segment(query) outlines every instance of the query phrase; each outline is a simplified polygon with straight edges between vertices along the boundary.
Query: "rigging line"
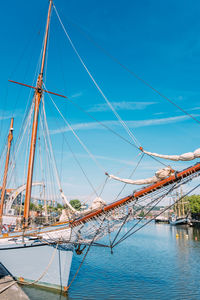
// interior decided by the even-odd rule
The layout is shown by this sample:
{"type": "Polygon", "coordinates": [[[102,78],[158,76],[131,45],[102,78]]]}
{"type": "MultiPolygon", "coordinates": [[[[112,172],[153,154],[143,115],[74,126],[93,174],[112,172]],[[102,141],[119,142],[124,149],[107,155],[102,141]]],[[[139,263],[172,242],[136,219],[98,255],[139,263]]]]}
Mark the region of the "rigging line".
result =
{"type": "MultiPolygon", "coordinates": [[[[120,238],[120,239],[115,245],[122,241],[127,237],[125,236],[129,236],[130,233],[131,235],[131,231],[144,219],[147,215],[159,202],[163,200],[163,198],[167,195],[173,190],[176,185],[176,184],[174,185],[170,188],[168,192],[160,197],[159,195],[158,197],[158,201],[155,203],[154,202],[157,200],[157,199],[156,199],[149,203],[150,206],[150,204],[154,203],[154,205],[155,206],[152,206],[142,218],[143,219],[138,220],[127,232],[124,236],[120,238]]],[[[139,211],[141,210],[140,208],[139,211]]]]}
{"type": "Polygon", "coordinates": [[[79,272],[81,267],[83,264],[86,258],[86,256],[87,256],[92,245],[93,244],[96,237],[100,231],[105,219],[105,216],[102,220],[102,221],[93,238],[89,245],[87,250],[77,270],[69,285],[68,285],[66,290],[68,290],[70,287],[72,283],[73,283],[79,272]]]}
{"type": "Polygon", "coordinates": [[[117,233],[112,242],[111,243],[111,249],[113,247],[114,243],[115,242],[123,227],[126,223],[127,220],[130,215],[130,211],[125,218],[117,233]]]}
{"type": "Polygon", "coordinates": [[[47,149],[49,144],[49,148],[50,156],[52,159],[52,161],[55,172],[57,183],[61,193],[61,195],[66,204],[71,208],[71,206],[68,202],[64,194],[63,193],[61,184],[60,179],[59,177],[56,163],[52,148],[51,140],[49,135],[49,131],[46,116],[44,100],[44,97],[42,97],[42,106],[43,110],[44,122],[46,133],[47,139],[47,141],[45,137],[44,137],[46,145],[46,147],[47,149]],[[48,144],[47,142],[48,140],[48,144]]]}
{"type": "Polygon", "coordinates": [[[16,144],[17,144],[15,152],[15,156],[17,156],[18,153],[24,137],[25,135],[26,129],[27,131],[28,126],[30,126],[31,121],[34,107],[34,103],[32,103],[28,114],[27,115],[26,119],[24,121],[23,127],[21,127],[20,132],[21,130],[20,134],[17,139],[16,144]],[[23,132],[22,130],[23,128],[23,132]]]}
{"type": "Polygon", "coordinates": [[[66,143],[68,147],[74,158],[81,170],[84,176],[88,182],[92,190],[98,198],[98,196],[97,191],[95,189],[93,185],[89,179],[87,175],[83,169],[76,155],[73,151],[70,145],[67,140],[67,139],[63,133],[64,140],[66,143]]]}
{"type": "MultiPolygon", "coordinates": [[[[140,227],[135,230],[135,231],[131,233],[127,236],[126,237],[124,240],[120,241],[120,243],[122,242],[129,237],[134,234],[145,226],[147,225],[154,220],[163,213],[167,210],[171,208],[175,204],[179,201],[181,200],[192,192],[199,187],[200,187],[200,184],[197,185],[197,186],[190,190],[185,195],[180,198],[175,202],[169,206],[168,206],[153,218],[151,219],[140,227]]],[[[117,245],[118,243],[119,245],[119,241],[113,246],[113,247],[117,245]]]]}
{"type": "MultiPolygon", "coordinates": [[[[22,133],[23,128],[26,124],[25,123],[27,119],[29,116],[30,112],[33,108],[33,101],[32,101],[29,103],[30,98],[32,93],[32,91],[30,90],[27,103],[26,104],[25,112],[24,112],[22,124],[20,130],[16,143],[20,140],[22,133]]],[[[32,85],[34,85],[33,82],[35,82],[36,78],[39,68],[41,58],[42,54],[42,50],[41,50],[39,59],[38,60],[37,67],[36,65],[34,77],[32,81],[32,85]]]]}
{"type": "Polygon", "coordinates": [[[65,136],[65,141],[69,149],[78,165],[82,172],[89,184],[96,196],[99,197],[99,196],[95,188],[87,175],[81,165],[76,155],[73,151],[71,147],[66,138],[65,136]]]}
{"type": "MultiPolygon", "coordinates": [[[[140,164],[144,156],[145,155],[142,155],[139,160],[135,167],[131,173],[129,177],[129,180],[131,178],[136,171],[140,164]]],[[[125,188],[127,184],[128,183],[125,183],[122,188],[120,192],[118,194],[114,201],[116,201],[121,194],[125,188]]]]}
{"type": "MultiPolygon", "coordinates": [[[[138,149],[138,147],[130,141],[121,135],[105,124],[97,119],[88,112],[84,110],[81,106],[74,102],[73,101],[73,100],[67,97],[67,101],[68,100],[76,107],[81,111],[87,115],[92,119],[94,120],[109,131],[113,133],[120,138],[135,148],[138,149]]],[[[164,163],[160,161],[160,160],[149,154],[144,153],[147,155],[157,162],[161,164],[166,167],[168,165],[164,163]]]]}
{"type": "MultiPolygon", "coordinates": [[[[33,81],[34,83],[40,66],[41,56],[42,58],[42,48],[40,51],[40,55],[36,66],[35,71],[34,77],[32,81],[32,85],[33,85],[33,81]]],[[[26,111],[28,107],[28,102],[30,98],[32,91],[30,90],[27,103],[26,106],[25,112],[24,115],[26,114],[26,111]]],[[[20,92],[19,90],[18,97],[16,97],[15,105],[15,109],[13,111],[13,117],[14,115],[14,111],[15,111],[18,100],[20,93],[20,92]]],[[[26,73],[24,75],[24,79],[26,76],[27,71],[28,73],[28,68],[30,65],[29,63],[27,66],[26,73]]],[[[45,34],[44,32],[43,42],[44,44],[44,40],[45,34]]],[[[30,58],[31,60],[31,57],[30,58]]]]}
{"type": "MultiPolygon", "coordinates": [[[[142,219],[141,219],[135,224],[133,226],[117,243],[116,244],[122,240],[124,240],[129,233],[141,222],[144,218],[158,203],[168,194],[175,188],[177,189],[180,185],[179,186],[177,182],[176,184],[171,187],[173,188],[170,188],[168,192],[165,192],[167,193],[161,196],[158,196],[157,198],[149,203],[148,203],[142,207],[142,206],[138,209],[135,211],[137,212],[143,209],[149,205],[151,205],[156,201],[158,202],[154,204],[143,217],[142,219]],[[157,200],[158,198],[158,201],[157,200]]],[[[160,213],[162,214],[165,210],[164,210],[160,213]]],[[[156,217],[160,215],[159,213],[156,217]]],[[[166,211],[168,208],[167,206],[167,208],[166,211]]]]}
{"type": "MultiPolygon", "coordinates": [[[[18,105],[19,100],[22,96],[23,92],[23,89],[19,88],[16,94],[14,106],[12,112],[12,117],[16,116],[15,115],[16,109],[18,105]]],[[[31,67],[32,57],[31,55],[27,64],[27,66],[25,70],[24,74],[22,78],[22,82],[24,82],[24,79],[27,78],[28,73],[31,67]]],[[[27,104],[28,106],[28,102],[30,98],[30,95],[32,93],[31,89],[28,94],[29,94],[29,96],[27,97],[28,99],[27,104]]]]}
{"type": "MultiPolygon", "coordinates": [[[[72,127],[63,115],[54,101],[52,97],[48,94],[48,95],[50,98],[57,111],[58,111],[60,115],[66,124],[78,141],[82,146],[88,154],[90,157],[95,163],[99,169],[105,173],[105,171],[101,165],[97,160],[95,157],[89,150],[83,142],[76,133],[72,127]]],[[[46,90],[46,87],[44,84],[45,88],[46,90]]]]}
{"type": "Polygon", "coordinates": [[[38,278],[32,282],[22,281],[18,280],[20,281],[15,281],[23,285],[30,286],[37,283],[39,281],[46,275],[48,271],[50,266],[51,266],[56,254],[58,246],[58,242],[55,246],[55,248],[53,252],[49,262],[48,264],[41,275],[38,277],[40,278],[38,278]]]}
{"type": "Polygon", "coordinates": [[[90,78],[93,82],[96,87],[108,105],[115,115],[128,134],[132,139],[134,141],[138,148],[140,147],[140,143],[139,142],[130,130],[127,125],[121,118],[117,112],[114,108],[112,104],[111,104],[94,78],[85,64],[83,60],[79,54],[68,33],[63,23],[62,22],[55,5],[53,5],[57,16],[62,28],[70,43],[73,49],[80,61],[90,78]]]}
{"type": "Polygon", "coordinates": [[[99,194],[99,196],[100,198],[104,190],[108,180],[108,176],[105,180],[105,181],[99,194]]]}
{"type": "Polygon", "coordinates": [[[111,239],[111,235],[109,223],[109,220],[107,220],[108,234],[109,242],[109,246],[111,250],[111,254],[113,254],[112,247],[111,239]]]}
{"type": "MultiPolygon", "coordinates": [[[[100,198],[101,196],[101,195],[105,187],[108,180],[108,176],[106,176],[106,178],[101,184],[96,187],[96,191],[100,190],[99,195],[100,198]]],[[[95,192],[93,192],[88,194],[84,196],[83,195],[83,199],[87,199],[83,201],[83,204],[85,204],[93,197],[94,193],[95,192]]]]}
{"type": "Polygon", "coordinates": [[[124,137],[122,136],[111,128],[91,115],[90,113],[84,110],[81,106],[74,102],[73,101],[73,100],[67,97],[67,101],[68,100],[76,107],[81,111],[88,115],[90,118],[94,120],[102,126],[107,129],[113,133],[117,136],[124,140],[126,142],[133,146],[137,149],[138,149],[138,147],[130,141],[124,137]]]}
{"type": "Polygon", "coordinates": [[[61,155],[60,170],[60,174],[59,175],[62,182],[63,168],[63,160],[64,146],[64,139],[62,136],[62,142],[61,151],[61,155]]]}
{"type": "Polygon", "coordinates": [[[99,49],[107,56],[110,58],[125,70],[130,74],[147,86],[151,89],[161,97],[166,100],[192,119],[199,124],[200,124],[200,121],[197,119],[192,115],[178,105],[162,93],[157,89],[152,86],[152,85],[142,78],[129,68],[118,60],[118,59],[102,46],[98,43],[82,28],[77,24],[71,21],[70,22],[71,24],[76,26],[79,30],[81,32],[85,35],[87,39],[99,49]]]}
{"type": "Polygon", "coordinates": [[[28,125],[29,126],[28,128],[28,132],[27,137],[30,137],[28,138],[27,138],[27,142],[25,155],[24,166],[24,170],[23,183],[25,182],[26,176],[26,167],[28,160],[28,151],[29,147],[28,146],[30,142],[30,138],[31,124],[31,119],[30,117],[30,121],[28,125]]]}
{"type": "MultiPolygon", "coordinates": [[[[45,108],[44,102],[44,98],[42,98],[43,107],[43,111],[44,117],[45,126],[47,133],[48,141],[51,153],[53,160],[54,166],[56,173],[56,177],[61,194],[62,197],[65,202],[72,211],[76,211],[75,210],[71,205],[64,194],[62,190],[62,188],[56,164],[55,159],[53,152],[52,147],[50,136],[47,122],[45,108]]],[[[92,188],[95,193],[97,194],[96,190],[95,189],[87,176],[79,162],[69,145],[68,143],[69,150],[70,148],[71,150],[71,151],[78,164],[86,178],[88,182],[92,188]]],[[[53,104],[54,102],[51,96],[50,99],[52,100],[53,104]]],[[[97,196],[98,198],[98,195],[97,196]]]]}

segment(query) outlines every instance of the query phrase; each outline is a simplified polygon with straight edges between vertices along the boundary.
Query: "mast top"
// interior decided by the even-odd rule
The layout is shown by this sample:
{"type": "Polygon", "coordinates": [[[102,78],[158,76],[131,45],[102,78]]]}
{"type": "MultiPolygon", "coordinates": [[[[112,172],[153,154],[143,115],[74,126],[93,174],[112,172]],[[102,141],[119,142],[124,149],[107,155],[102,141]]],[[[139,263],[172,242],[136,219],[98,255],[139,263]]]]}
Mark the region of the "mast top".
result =
{"type": "Polygon", "coordinates": [[[49,6],[47,20],[45,34],[44,44],[43,51],[41,66],[40,73],[38,77],[38,83],[37,81],[38,88],[42,88],[43,87],[39,85],[42,84],[43,74],[45,62],[46,54],[47,42],[49,29],[50,19],[52,4],[52,0],[49,0],[49,6]]]}

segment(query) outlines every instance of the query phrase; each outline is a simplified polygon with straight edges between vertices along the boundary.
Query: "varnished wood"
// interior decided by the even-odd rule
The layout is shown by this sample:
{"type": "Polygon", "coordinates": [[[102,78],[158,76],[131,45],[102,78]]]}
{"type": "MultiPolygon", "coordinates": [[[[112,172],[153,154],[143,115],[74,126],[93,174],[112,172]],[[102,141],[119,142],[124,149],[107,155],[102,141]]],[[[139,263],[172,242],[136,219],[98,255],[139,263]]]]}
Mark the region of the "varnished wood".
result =
{"type": "Polygon", "coordinates": [[[11,145],[13,137],[13,125],[14,119],[12,118],[11,120],[9,132],[8,137],[7,152],[5,165],[3,181],[1,193],[0,213],[0,221],[1,221],[3,213],[4,200],[5,196],[6,189],[7,177],[9,161],[10,157],[10,153],[11,145]]]}
{"type": "Polygon", "coordinates": [[[138,191],[133,194],[114,202],[105,206],[104,207],[103,209],[99,209],[88,214],[73,221],[71,220],[70,222],[72,227],[75,227],[83,223],[88,222],[93,218],[102,214],[102,213],[110,211],[116,208],[142,197],[155,191],[162,188],[179,181],[180,179],[185,178],[195,173],[200,171],[200,163],[197,163],[197,164],[186,169],[178,173],[156,183],[148,186],[138,191]]]}
{"type": "Polygon", "coordinates": [[[38,121],[39,109],[43,91],[42,89],[43,81],[43,74],[45,62],[47,45],[48,36],[50,19],[52,4],[52,0],[50,0],[48,12],[46,28],[45,35],[43,51],[41,66],[40,72],[37,79],[37,85],[34,96],[34,100],[33,100],[35,104],[34,112],[34,116],[32,128],[31,144],[30,149],[28,167],[27,178],[26,189],[24,207],[24,227],[27,227],[28,225],[29,212],[32,186],[33,171],[34,165],[35,152],[37,136],[38,121]]]}

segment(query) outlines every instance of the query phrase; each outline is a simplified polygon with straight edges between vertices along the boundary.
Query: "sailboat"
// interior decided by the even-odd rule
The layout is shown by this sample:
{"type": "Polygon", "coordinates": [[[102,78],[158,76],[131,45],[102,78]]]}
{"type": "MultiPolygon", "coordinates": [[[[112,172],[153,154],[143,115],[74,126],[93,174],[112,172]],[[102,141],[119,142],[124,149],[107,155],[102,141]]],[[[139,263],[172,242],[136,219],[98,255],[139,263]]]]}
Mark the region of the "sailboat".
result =
{"type": "MultiPolygon", "coordinates": [[[[120,236],[122,227],[129,219],[129,212],[136,213],[145,206],[152,207],[157,204],[168,194],[173,190],[178,188],[181,184],[185,184],[200,174],[200,162],[179,172],[168,166],[157,171],[153,177],[138,180],[124,179],[106,172],[105,176],[106,180],[116,180],[124,184],[139,185],[143,186],[134,190],[130,195],[118,199],[108,204],[103,201],[100,196],[95,199],[90,207],[80,211],[76,210],[69,202],[64,193],[57,175],[56,166],[54,169],[58,183],[58,189],[63,202],[66,206],[65,215],[62,219],[48,223],[44,219],[44,224],[34,226],[31,222],[30,211],[30,207],[32,196],[32,190],[34,186],[40,186],[40,183],[33,182],[33,173],[35,169],[36,147],[38,143],[37,137],[39,122],[39,116],[41,109],[45,121],[40,125],[46,133],[44,140],[45,146],[48,146],[47,156],[49,160],[53,160],[52,146],[49,134],[45,111],[44,98],[44,94],[59,96],[66,98],[65,96],[47,90],[44,81],[44,77],[49,28],[52,8],[56,9],[52,1],[50,0],[49,5],[39,73],[37,77],[37,82],[35,86],[10,80],[14,83],[22,85],[34,90],[34,94],[30,109],[30,113],[27,114],[27,119],[32,122],[31,137],[30,143],[27,176],[26,183],[21,186],[18,191],[19,195],[25,188],[25,196],[23,206],[23,216],[19,216],[20,222],[19,226],[14,228],[14,231],[5,232],[1,231],[0,240],[0,261],[5,266],[18,282],[25,284],[31,284],[44,286],[61,290],[67,290],[73,254],[78,247],[78,252],[81,252],[81,246],[88,246],[88,249],[92,246],[106,247],[111,249],[137,230],[141,220],[137,221],[134,225],[124,236],[120,236]],[[114,240],[105,246],[99,241],[104,237],[109,235],[113,232],[117,232],[114,240]]],[[[200,150],[198,149],[192,153],[179,155],[163,155],[146,151],[142,147],[137,147],[142,156],[147,155],[153,157],[177,161],[181,159],[185,161],[195,159],[200,157],[200,150]]],[[[1,215],[0,215],[2,226],[4,215],[11,209],[14,202],[12,195],[8,200],[10,201],[5,201],[8,161],[6,164],[4,180],[2,187],[1,208],[1,215]]],[[[93,81],[104,98],[123,126],[127,128],[125,124],[121,119],[96,83],[93,77],[93,81]]],[[[11,124],[9,133],[8,146],[11,146],[13,124],[11,124]]],[[[48,199],[43,197],[44,206],[48,199]]],[[[72,127],[71,129],[77,138],[78,137],[72,127]]],[[[77,55],[77,50],[73,47],[77,55]]],[[[105,123],[100,125],[105,127],[105,123]]],[[[45,217],[49,217],[46,213],[45,217]]],[[[88,69],[86,70],[91,75],[88,69]]]]}
{"type": "MultiPolygon", "coordinates": [[[[184,202],[184,201],[183,197],[182,200],[177,202],[174,206],[174,212],[169,219],[170,224],[173,225],[182,225],[189,224],[190,222],[190,220],[188,214],[185,213],[185,204],[188,202],[184,202]]],[[[176,195],[176,199],[180,198],[183,193],[181,188],[181,190],[179,194],[177,191],[176,195]]]]}

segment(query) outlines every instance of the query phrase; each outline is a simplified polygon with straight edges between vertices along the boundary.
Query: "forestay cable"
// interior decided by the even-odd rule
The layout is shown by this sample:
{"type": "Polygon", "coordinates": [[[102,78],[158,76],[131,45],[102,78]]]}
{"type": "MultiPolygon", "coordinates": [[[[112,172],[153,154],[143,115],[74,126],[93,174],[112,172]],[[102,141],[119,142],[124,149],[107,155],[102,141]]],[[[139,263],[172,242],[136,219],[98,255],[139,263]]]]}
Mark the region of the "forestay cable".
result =
{"type": "MultiPolygon", "coordinates": [[[[97,160],[95,157],[89,150],[79,137],[76,133],[72,127],[63,115],[54,101],[50,95],[48,94],[53,104],[60,115],[70,130],[76,138],[81,145],[85,150],[93,161],[94,161],[98,168],[105,173],[105,171],[101,165],[97,160]]],[[[45,88],[47,87],[44,84],[45,88]]]]}
{"type": "Polygon", "coordinates": [[[75,210],[71,205],[67,199],[64,193],[63,192],[61,184],[59,177],[57,168],[54,155],[53,153],[51,141],[49,134],[48,126],[46,118],[46,113],[45,111],[44,100],[42,96],[43,109],[44,119],[45,128],[47,133],[47,135],[50,153],[53,163],[54,169],[55,169],[55,173],[58,185],[60,190],[61,196],[64,201],[67,205],[72,211],[76,211],[75,210]]]}
{"type": "Polygon", "coordinates": [[[113,247],[117,245],[122,242],[129,237],[134,234],[141,229],[147,225],[154,220],[155,220],[155,218],[159,216],[163,213],[170,208],[174,206],[174,204],[175,204],[188,195],[199,187],[200,187],[200,184],[197,185],[193,188],[190,190],[184,195],[172,204],[169,206],[168,206],[158,214],[152,219],[149,220],[134,231],[130,233],[127,235],[128,231],[125,235],[126,235],[126,237],[122,237],[118,242],[113,245],[113,247]]]}
{"type": "Polygon", "coordinates": [[[157,89],[152,86],[152,85],[137,74],[124,64],[101,45],[95,41],[93,37],[90,35],[79,25],[70,20],[70,23],[76,27],[82,33],[83,33],[86,38],[94,45],[100,50],[108,57],[114,61],[116,63],[130,74],[140,81],[144,84],[151,89],[161,97],[166,100],[177,108],[186,115],[193,119],[193,120],[199,124],[200,124],[200,121],[195,117],[189,113],[184,109],[178,105],[168,97],[166,96],[157,89]]]}
{"type": "Polygon", "coordinates": [[[56,5],[53,5],[57,16],[63,30],[69,41],[73,49],[81,63],[89,76],[100,93],[106,102],[117,118],[128,134],[132,139],[134,141],[138,148],[140,147],[140,143],[139,142],[130,130],[127,125],[121,118],[117,112],[114,108],[112,104],[110,103],[108,99],[105,95],[100,87],[97,83],[81,57],[78,52],[67,31],[61,19],[55,6],[56,5]]]}

